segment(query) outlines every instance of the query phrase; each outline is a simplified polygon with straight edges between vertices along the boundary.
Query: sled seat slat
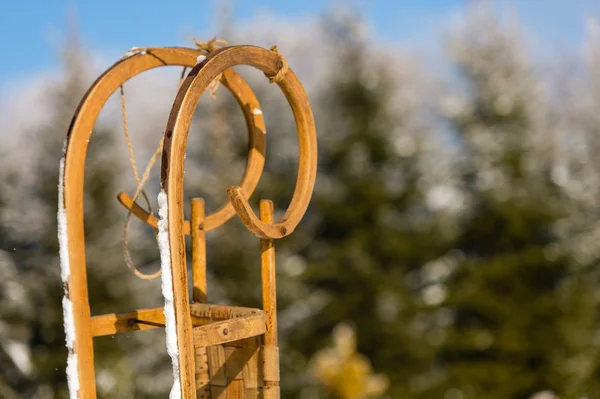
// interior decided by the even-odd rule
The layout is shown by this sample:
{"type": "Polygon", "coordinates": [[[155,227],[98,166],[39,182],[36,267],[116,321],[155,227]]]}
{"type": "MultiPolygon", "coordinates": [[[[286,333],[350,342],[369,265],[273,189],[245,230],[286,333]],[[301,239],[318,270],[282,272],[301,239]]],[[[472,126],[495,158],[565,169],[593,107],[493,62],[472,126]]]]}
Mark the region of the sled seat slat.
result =
{"type": "MultiPolygon", "coordinates": [[[[163,311],[163,307],[156,307],[121,313],[115,313],[93,316],[91,321],[93,337],[112,335],[120,333],[157,328],[164,328],[165,322],[165,317],[163,311]]],[[[190,308],[193,326],[203,326],[212,323],[262,313],[261,309],[223,305],[219,305],[199,303],[191,303],[190,308]]]]}

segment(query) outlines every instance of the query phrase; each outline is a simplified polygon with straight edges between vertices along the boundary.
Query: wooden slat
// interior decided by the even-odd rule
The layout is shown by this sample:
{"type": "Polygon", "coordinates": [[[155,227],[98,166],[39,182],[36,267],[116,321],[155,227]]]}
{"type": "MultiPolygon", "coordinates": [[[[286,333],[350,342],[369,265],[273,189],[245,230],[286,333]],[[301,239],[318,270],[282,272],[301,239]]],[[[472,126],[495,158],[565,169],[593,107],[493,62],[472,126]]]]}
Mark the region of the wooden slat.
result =
{"type": "Polygon", "coordinates": [[[264,397],[260,394],[262,393],[262,388],[251,388],[245,387],[244,390],[244,399],[261,399],[264,397]]]}
{"type": "Polygon", "coordinates": [[[208,359],[207,348],[201,347],[203,348],[195,348],[195,369],[196,395],[196,399],[210,399],[210,381],[209,374],[208,359]]]}
{"type": "Polygon", "coordinates": [[[195,353],[196,377],[196,382],[200,381],[207,382],[209,381],[208,372],[208,356],[206,350],[203,346],[202,348],[196,348],[195,353]],[[207,373],[205,378],[203,377],[203,373],[207,373]]]}
{"type": "Polygon", "coordinates": [[[226,375],[228,382],[232,380],[238,380],[243,378],[243,370],[245,362],[244,353],[241,347],[225,345],[224,346],[226,361],[226,375]]]}
{"type": "Polygon", "coordinates": [[[197,320],[220,321],[240,317],[252,315],[263,312],[260,309],[225,305],[206,304],[200,303],[192,303],[190,306],[190,314],[197,320]]]}
{"type": "MultiPolygon", "coordinates": [[[[273,396],[278,398],[279,392],[279,366],[277,320],[276,289],[276,277],[275,254],[274,243],[272,239],[261,238],[261,264],[263,307],[267,316],[267,331],[264,336],[264,346],[261,352],[264,359],[261,370],[263,374],[265,389],[264,397],[273,396]]],[[[260,206],[260,217],[262,222],[270,224],[273,220],[273,205],[271,201],[261,201],[260,206]]]]}
{"type": "Polygon", "coordinates": [[[215,385],[211,385],[211,399],[228,399],[227,394],[226,386],[215,385]]]}
{"type": "MultiPolygon", "coordinates": [[[[205,303],[207,299],[206,268],[206,244],[204,227],[205,211],[205,203],[203,198],[193,198],[191,202],[191,218],[190,222],[192,253],[192,296],[194,302],[205,303]]],[[[210,399],[210,383],[207,354],[207,347],[195,348],[195,371],[196,393],[196,399],[210,399]]],[[[194,323],[194,317],[191,322],[194,323]]]]}
{"type": "MultiPolygon", "coordinates": [[[[93,316],[91,321],[92,329],[92,336],[96,337],[141,330],[157,328],[164,328],[165,320],[162,306],[157,308],[141,309],[135,311],[120,313],[113,313],[102,315],[93,316]]],[[[238,317],[256,314],[261,312],[260,309],[230,306],[224,305],[213,305],[194,303],[189,305],[193,326],[202,326],[217,321],[229,320],[232,317],[238,317]]]]}
{"type": "Polygon", "coordinates": [[[207,298],[206,273],[206,244],[204,227],[205,209],[205,201],[201,198],[193,198],[191,202],[191,217],[192,273],[192,294],[194,302],[205,303],[207,298]]]}
{"type": "Polygon", "coordinates": [[[157,308],[144,309],[123,313],[116,313],[94,316],[92,318],[92,336],[96,337],[98,336],[113,335],[119,333],[163,327],[164,329],[165,319],[162,306],[157,308]]]}
{"type": "Polygon", "coordinates": [[[217,345],[206,348],[207,353],[209,369],[210,381],[211,386],[223,386],[223,387],[227,385],[226,370],[226,361],[224,349],[222,345],[217,345]]]}
{"type": "Polygon", "coordinates": [[[210,394],[211,389],[210,384],[207,383],[205,384],[197,387],[196,399],[211,399],[211,392],[210,394]]]}
{"type": "Polygon", "coordinates": [[[244,399],[244,389],[243,380],[239,379],[237,379],[229,381],[227,388],[227,399],[244,399]]]}
{"type": "Polygon", "coordinates": [[[263,386],[264,377],[263,376],[263,360],[261,348],[262,346],[262,337],[257,337],[249,338],[242,341],[244,345],[243,347],[245,362],[243,373],[244,384],[245,388],[258,388],[263,386]]]}
{"type": "MultiPolygon", "coordinates": [[[[264,344],[268,346],[278,346],[277,325],[277,310],[276,287],[276,272],[274,243],[272,239],[261,238],[260,242],[261,258],[262,299],[263,301],[263,308],[266,314],[267,331],[264,338],[264,344]]],[[[266,200],[260,201],[260,213],[261,221],[269,224],[273,222],[273,217],[274,211],[272,201],[266,200]]]]}
{"type": "Polygon", "coordinates": [[[194,346],[198,347],[215,345],[230,342],[263,334],[266,330],[266,319],[264,311],[256,314],[223,321],[193,328],[194,342],[194,346]]]}

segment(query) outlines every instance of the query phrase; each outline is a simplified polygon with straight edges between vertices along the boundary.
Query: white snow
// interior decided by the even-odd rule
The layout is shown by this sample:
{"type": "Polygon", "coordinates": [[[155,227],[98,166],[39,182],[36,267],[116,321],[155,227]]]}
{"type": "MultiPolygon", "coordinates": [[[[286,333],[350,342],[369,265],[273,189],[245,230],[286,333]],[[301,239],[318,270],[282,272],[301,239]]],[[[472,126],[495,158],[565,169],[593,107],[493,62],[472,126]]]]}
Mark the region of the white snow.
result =
{"type": "Polygon", "coordinates": [[[63,154],[60,161],[58,195],[58,212],[57,216],[58,228],[59,252],[61,271],[61,279],[63,283],[67,283],[70,273],[70,269],[68,247],[67,228],[66,215],[64,207],[64,173],[65,163],[66,139],[63,148],[63,154]]]}
{"type": "Polygon", "coordinates": [[[66,370],[68,387],[69,387],[69,399],[78,399],[79,397],[78,393],[80,386],[79,387],[78,370],[78,361],[76,353],[69,353],[67,360],[67,366],[66,370]]]}
{"type": "Polygon", "coordinates": [[[71,300],[65,295],[63,298],[62,303],[64,314],[64,326],[66,342],[66,347],[70,350],[68,351],[73,351],[74,347],[76,333],[75,332],[73,313],[73,308],[71,300]]]}
{"type": "Polygon", "coordinates": [[[158,239],[161,264],[161,285],[163,297],[165,298],[165,304],[164,308],[167,352],[172,360],[174,382],[168,399],[181,399],[181,392],[179,372],[179,358],[175,314],[173,300],[173,289],[171,265],[170,249],[168,229],[168,210],[167,195],[163,189],[158,195],[159,215],[160,219],[158,223],[158,239]]]}
{"type": "Polygon", "coordinates": [[[125,53],[122,57],[122,59],[125,59],[137,54],[145,54],[148,52],[145,50],[137,47],[133,47],[125,53]]]}
{"type": "Polygon", "coordinates": [[[257,108],[256,108],[254,109],[253,109],[252,113],[256,115],[261,115],[263,114],[262,110],[261,110],[257,108]]]}
{"type": "Polygon", "coordinates": [[[198,57],[197,56],[196,65],[202,62],[206,59],[206,56],[204,55],[200,55],[198,57]]]}
{"type": "Polygon", "coordinates": [[[58,228],[59,254],[61,270],[61,279],[65,287],[64,297],[62,302],[63,306],[63,314],[66,345],[68,352],[67,365],[66,372],[70,399],[78,399],[79,384],[79,380],[77,364],[77,356],[74,351],[74,347],[76,336],[72,303],[69,298],[68,285],[70,273],[66,213],[64,207],[64,174],[67,142],[65,139],[62,156],[60,161],[58,194],[58,212],[57,216],[58,228]]]}

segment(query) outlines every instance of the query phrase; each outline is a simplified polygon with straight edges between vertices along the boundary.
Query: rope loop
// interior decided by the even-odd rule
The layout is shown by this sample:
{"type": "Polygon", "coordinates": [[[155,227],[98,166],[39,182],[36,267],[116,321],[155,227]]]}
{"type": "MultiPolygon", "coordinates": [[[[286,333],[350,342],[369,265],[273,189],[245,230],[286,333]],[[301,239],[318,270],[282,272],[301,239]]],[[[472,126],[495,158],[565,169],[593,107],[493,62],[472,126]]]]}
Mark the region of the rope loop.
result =
{"type": "Polygon", "coordinates": [[[219,49],[227,45],[227,41],[220,39],[216,39],[216,37],[213,37],[213,38],[206,42],[202,42],[196,39],[197,38],[192,38],[192,39],[200,51],[202,51],[207,54],[214,51],[219,49]]]}
{"type": "Polygon", "coordinates": [[[278,49],[276,45],[271,47],[270,51],[277,55],[279,59],[278,67],[279,69],[277,73],[273,75],[269,75],[265,73],[265,75],[269,80],[270,83],[276,83],[282,80],[286,74],[289,68],[286,59],[281,54],[278,49]]]}
{"type": "MultiPolygon", "coordinates": [[[[137,168],[127,122],[127,110],[124,89],[122,84],[120,88],[121,109],[123,121],[123,131],[128,150],[130,162],[133,174],[137,184],[136,190],[132,199],[135,202],[140,195],[143,197],[148,208],[148,212],[152,214],[152,208],[147,194],[143,188],[149,178],[151,170],[163,150],[164,136],[162,136],[154,153],[148,163],[141,177],[139,175],[137,168]]],[[[138,277],[145,280],[151,280],[161,276],[161,268],[152,274],[146,274],[137,269],[132,260],[128,247],[128,232],[132,214],[130,208],[127,213],[123,229],[123,253],[125,262],[130,270],[138,277]]],[[[183,68],[180,78],[179,87],[182,84],[187,68],[183,68]]]]}

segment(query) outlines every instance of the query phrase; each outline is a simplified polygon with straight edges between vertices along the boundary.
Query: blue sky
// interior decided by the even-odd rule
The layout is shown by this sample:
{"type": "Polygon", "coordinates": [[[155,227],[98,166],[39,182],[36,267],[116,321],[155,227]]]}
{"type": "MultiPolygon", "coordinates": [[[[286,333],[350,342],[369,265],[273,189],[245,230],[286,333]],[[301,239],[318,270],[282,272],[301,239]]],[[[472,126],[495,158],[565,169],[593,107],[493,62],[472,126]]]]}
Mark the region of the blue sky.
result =
{"type": "MultiPolygon", "coordinates": [[[[13,79],[53,69],[57,64],[56,50],[65,32],[68,10],[76,10],[80,33],[84,44],[101,53],[120,53],[134,46],[187,45],[187,35],[209,36],[214,33],[216,26],[211,20],[217,5],[216,0],[181,0],[177,1],[139,0],[122,1],[108,0],[99,1],[83,0],[7,0],[0,3],[0,37],[4,56],[0,66],[0,85],[13,79]]],[[[265,12],[279,18],[291,20],[324,13],[334,4],[348,4],[358,11],[368,22],[376,39],[387,43],[432,50],[439,44],[439,39],[451,20],[462,13],[473,0],[352,0],[335,2],[310,0],[232,0],[234,23],[248,21],[265,12]]],[[[581,45],[584,36],[586,19],[592,15],[600,19],[600,0],[497,0],[497,5],[515,8],[527,32],[543,51],[568,51],[581,45]]]]}

